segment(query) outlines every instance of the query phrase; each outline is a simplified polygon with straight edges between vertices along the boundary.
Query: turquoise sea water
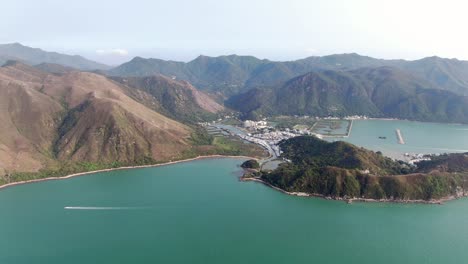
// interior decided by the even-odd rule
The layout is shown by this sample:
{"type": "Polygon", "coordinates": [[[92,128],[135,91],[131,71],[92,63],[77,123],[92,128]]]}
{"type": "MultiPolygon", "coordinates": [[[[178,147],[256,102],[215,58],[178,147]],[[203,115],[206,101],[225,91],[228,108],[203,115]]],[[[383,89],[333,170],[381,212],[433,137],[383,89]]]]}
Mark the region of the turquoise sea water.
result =
{"type": "Polygon", "coordinates": [[[0,191],[0,264],[43,263],[53,264],[71,263],[239,263],[438,263],[465,263],[468,259],[468,199],[449,202],[444,205],[414,205],[366,203],[347,204],[342,202],[288,196],[255,182],[238,182],[240,159],[209,159],[161,167],[101,173],[64,180],[43,182],[12,187],[0,191]]]}
{"type": "Polygon", "coordinates": [[[354,120],[352,130],[349,138],[327,138],[327,140],[343,140],[370,149],[377,151],[381,151],[385,154],[394,157],[401,158],[403,153],[437,153],[460,152],[468,152],[468,125],[429,123],[407,121],[385,120],[354,120]],[[399,128],[406,144],[402,145],[398,143],[395,130],[399,128]],[[379,137],[386,137],[386,139],[379,139],[379,137]]]}

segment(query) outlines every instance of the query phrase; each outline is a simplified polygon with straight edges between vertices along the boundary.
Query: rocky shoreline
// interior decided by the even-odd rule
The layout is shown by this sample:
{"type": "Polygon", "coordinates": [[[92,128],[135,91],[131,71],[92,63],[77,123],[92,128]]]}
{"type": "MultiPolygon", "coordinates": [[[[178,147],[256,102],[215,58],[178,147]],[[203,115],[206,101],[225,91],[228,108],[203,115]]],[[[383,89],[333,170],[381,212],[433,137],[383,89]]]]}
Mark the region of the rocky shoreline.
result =
{"type": "Polygon", "coordinates": [[[394,203],[417,204],[434,204],[441,205],[445,202],[456,200],[461,198],[468,197],[468,193],[460,196],[451,196],[435,200],[406,200],[384,199],[358,198],[350,198],[336,197],[328,196],[320,194],[314,194],[302,192],[289,192],[278,187],[274,186],[269,183],[264,181],[257,177],[241,177],[240,180],[243,181],[252,181],[256,182],[261,183],[273,189],[288,195],[303,197],[314,197],[329,200],[343,201],[349,204],[356,202],[366,202],[389,203],[394,203]]]}

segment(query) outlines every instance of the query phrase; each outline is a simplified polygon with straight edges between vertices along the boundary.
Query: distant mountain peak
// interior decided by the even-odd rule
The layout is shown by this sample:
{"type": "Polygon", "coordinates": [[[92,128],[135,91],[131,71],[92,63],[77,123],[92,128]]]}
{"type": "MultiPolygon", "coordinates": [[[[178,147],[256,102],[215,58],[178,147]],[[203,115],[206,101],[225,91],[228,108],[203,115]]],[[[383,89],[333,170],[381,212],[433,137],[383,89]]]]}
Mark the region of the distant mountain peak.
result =
{"type": "Polygon", "coordinates": [[[0,44],[0,64],[6,60],[11,59],[18,60],[30,65],[34,65],[44,63],[50,63],[59,64],[65,66],[71,67],[82,70],[106,70],[110,68],[109,66],[93,61],[87,59],[81,56],[77,55],[72,55],[62,54],[55,52],[50,52],[42,50],[43,49],[29,47],[17,42],[13,43],[5,44],[0,44]]]}
{"type": "Polygon", "coordinates": [[[141,61],[148,60],[144,58],[139,56],[135,56],[131,61],[141,61]]]}
{"type": "Polygon", "coordinates": [[[434,55],[435,56],[431,56],[423,58],[422,60],[442,60],[444,59],[438,56],[434,55]]]}
{"type": "Polygon", "coordinates": [[[468,61],[441,58],[436,56],[411,61],[403,60],[392,60],[378,59],[352,52],[348,53],[323,56],[313,56],[303,59],[292,61],[277,61],[261,60],[251,56],[242,56],[234,54],[215,57],[201,55],[189,62],[176,62],[153,59],[141,59],[141,63],[125,63],[113,69],[108,73],[118,76],[146,76],[158,73],[176,78],[180,80],[187,80],[196,87],[217,93],[225,97],[233,95],[240,91],[259,86],[271,86],[278,85],[298,76],[314,71],[322,72],[327,70],[342,71],[376,68],[384,66],[395,67],[391,69],[387,68],[377,69],[383,74],[379,77],[397,75],[408,80],[408,74],[427,81],[435,88],[452,91],[462,95],[468,95],[468,61]]]}
{"type": "Polygon", "coordinates": [[[211,59],[212,57],[205,55],[200,55],[198,56],[194,59],[190,62],[205,61],[211,59]]]}
{"type": "Polygon", "coordinates": [[[8,45],[21,47],[25,47],[25,46],[18,42],[13,42],[15,43],[5,44],[8,45]]]}

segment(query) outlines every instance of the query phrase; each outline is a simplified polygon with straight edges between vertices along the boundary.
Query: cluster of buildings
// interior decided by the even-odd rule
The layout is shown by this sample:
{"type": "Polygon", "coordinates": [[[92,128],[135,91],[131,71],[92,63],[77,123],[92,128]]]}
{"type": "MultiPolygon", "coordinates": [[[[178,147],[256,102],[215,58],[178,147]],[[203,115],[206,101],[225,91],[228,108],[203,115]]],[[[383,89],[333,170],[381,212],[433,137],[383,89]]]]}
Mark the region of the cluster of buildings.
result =
{"type": "Polygon", "coordinates": [[[287,128],[283,131],[278,130],[268,125],[266,120],[257,121],[247,120],[243,122],[243,126],[247,131],[241,129],[234,126],[224,125],[216,125],[216,122],[210,122],[198,123],[208,129],[208,133],[212,133],[212,130],[219,130],[239,137],[245,140],[262,146],[267,149],[271,156],[270,160],[273,160],[280,157],[282,153],[278,144],[280,141],[303,135],[314,135],[319,138],[323,138],[320,134],[316,134],[304,129],[289,129],[287,128]]]}
{"type": "Polygon", "coordinates": [[[244,128],[251,129],[255,129],[255,130],[267,128],[268,126],[267,122],[265,121],[259,121],[246,120],[243,124],[244,128]]]}
{"type": "Polygon", "coordinates": [[[342,119],[349,120],[364,120],[368,119],[368,117],[364,115],[363,116],[359,115],[355,115],[351,116],[347,116],[342,119]]]}
{"type": "Polygon", "coordinates": [[[287,129],[287,131],[269,131],[252,134],[242,135],[239,136],[245,140],[261,145],[265,147],[270,153],[270,154],[276,158],[280,156],[282,152],[277,144],[283,140],[284,140],[303,135],[309,135],[313,134],[308,131],[291,130],[287,129]]]}
{"type": "MultiPolygon", "coordinates": [[[[408,163],[410,164],[414,164],[419,162],[422,161],[427,160],[431,160],[431,158],[426,154],[420,154],[422,153],[415,154],[405,153],[404,156],[409,159],[408,163]]],[[[440,155],[438,154],[434,154],[435,156],[440,155]]]]}
{"type": "Polygon", "coordinates": [[[363,120],[368,119],[368,117],[364,115],[351,115],[353,116],[337,117],[332,116],[324,117],[316,117],[317,120],[321,119],[328,120],[363,120]]]}
{"type": "Polygon", "coordinates": [[[275,144],[270,141],[265,140],[260,138],[254,137],[250,135],[237,135],[240,137],[245,140],[250,142],[255,143],[262,146],[267,149],[271,156],[275,158],[279,157],[281,155],[281,151],[278,145],[275,144]]]}
{"type": "Polygon", "coordinates": [[[264,120],[260,121],[245,120],[242,127],[254,132],[243,135],[238,135],[243,139],[260,145],[266,148],[274,158],[278,158],[281,154],[281,151],[278,145],[277,145],[280,141],[299,136],[304,135],[314,135],[320,138],[323,136],[310,132],[309,130],[289,129],[287,128],[283,131],[276,130],[272,127],[268,126],[268,122],[264,120]]]}

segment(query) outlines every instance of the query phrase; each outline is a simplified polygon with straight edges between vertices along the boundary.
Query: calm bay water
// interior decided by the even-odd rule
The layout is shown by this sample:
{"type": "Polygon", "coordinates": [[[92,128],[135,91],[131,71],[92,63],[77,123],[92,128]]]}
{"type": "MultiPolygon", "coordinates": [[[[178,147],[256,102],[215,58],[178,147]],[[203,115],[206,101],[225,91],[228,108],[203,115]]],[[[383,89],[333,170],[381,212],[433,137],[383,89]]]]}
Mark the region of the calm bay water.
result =
{"type": "Polygon", "coordinates": [[[288,196],[255,182],[238,182],[240,159],[212,159],[177,164],[171,166],[102,173],[65,180],[43,182],[12,187],[0,191],[0,263],[73,263],[309,263],[464,263],[468,258],[468,199],[450,202],[443,206],[431,205],[368,204],[358,203],[350,205],[340,202],[288,196]],[[63,209],[69,207],[82,210],[63,209]]]}
{"type": "Polygon", "coordinates": [[[355,120],[349,138],[328,138],[328,140],[343,140],[370,149],[377,151],[381,151],[386,155],[397,158],[401,158],[403,153],[440,153],[463,152],[468,152],[468,125],[429,123],[407,121],[385,120],[355,120]],[[406,144],[402,145],[398,144],[395,129],[400,129],[406,144]],[[379,139],[379,137],[386,137],[386,139],[379,139]]]}

